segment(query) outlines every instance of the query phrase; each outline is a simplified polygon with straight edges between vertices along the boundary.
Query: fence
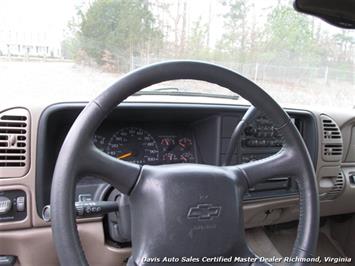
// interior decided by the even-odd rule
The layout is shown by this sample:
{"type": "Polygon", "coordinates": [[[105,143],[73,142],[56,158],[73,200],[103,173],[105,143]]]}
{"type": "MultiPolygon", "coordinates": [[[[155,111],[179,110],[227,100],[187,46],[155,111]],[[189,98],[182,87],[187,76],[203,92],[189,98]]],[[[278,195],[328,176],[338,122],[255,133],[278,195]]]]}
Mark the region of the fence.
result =
{"type": "MultiPolygon", "coordinates": [[[[227,62],[213,62],[232,69],[244,76],[254,81],[267,91],[276,100],[281,103],[286,105],[290,104],[311,105],[328,106],[350,108],[355,108],[355,71],[345,71],[341,69],[326,66],[322,67],[296,66],[288,66],[254,63],[242,64],[227,62]]],[[[131,58],[131,69],[137,68],[148,64],[166,60],[168,59],[138,58],[131,58]]]]}
{"type": "MultiPolygon", "coordinates": [[[[351,86],[355,86],[355,71],[346,71],[326,66],[322,67],[294,66],[287,66],[268,64],[250,63],[242,64],[227,62],[216,62],[215,63],[232,69],[254,81],[261,82],[268,82],[282,84],[287,84],[304,85],[310,82],[320,84],[328,85],[333,82],[337,83],[342,82],[346,83],[351,86]]],[[[131,59],[131,69],[133,69],[152,63],[163,61],[169,59],[143,58],[139,58],[135,57],[131,59]]]]}

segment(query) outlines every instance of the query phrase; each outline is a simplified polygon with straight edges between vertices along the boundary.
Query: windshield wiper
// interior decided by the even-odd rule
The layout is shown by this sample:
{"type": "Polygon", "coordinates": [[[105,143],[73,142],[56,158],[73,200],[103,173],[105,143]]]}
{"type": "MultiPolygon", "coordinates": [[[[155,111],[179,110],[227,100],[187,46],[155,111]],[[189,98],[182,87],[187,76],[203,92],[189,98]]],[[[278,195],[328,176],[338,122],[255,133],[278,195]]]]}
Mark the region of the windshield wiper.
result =
{"type": "Polygon", "coordinates": [[[159,88],[151,90],[143,90],[138,92],[133,95],[135,96],[150,95],[177,96],[181,96],[202,97],[208,97],[212,98],[229,99],[237,100],[239,99],[239,95],[232,95],[234,94],[229,95],[225,94],[207,93],[199,92],[183,91],[178,88],[172,87],[169,87],[165,88],[159,88]]]}

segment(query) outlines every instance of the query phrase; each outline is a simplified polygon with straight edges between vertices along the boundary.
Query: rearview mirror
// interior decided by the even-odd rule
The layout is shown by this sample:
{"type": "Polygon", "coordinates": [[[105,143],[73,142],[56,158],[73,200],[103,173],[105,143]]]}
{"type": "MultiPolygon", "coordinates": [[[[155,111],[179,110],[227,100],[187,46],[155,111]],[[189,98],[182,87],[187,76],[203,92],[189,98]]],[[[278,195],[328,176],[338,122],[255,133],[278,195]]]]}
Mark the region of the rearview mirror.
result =
{"type": "Polygon", "coordinates": [[[294,4],[294,8],[298,11],[307,14],[313,15],[318,17],[335,26],[343,28],[351,29],[355,28],[355,0],[295,0],[294,4]]]}

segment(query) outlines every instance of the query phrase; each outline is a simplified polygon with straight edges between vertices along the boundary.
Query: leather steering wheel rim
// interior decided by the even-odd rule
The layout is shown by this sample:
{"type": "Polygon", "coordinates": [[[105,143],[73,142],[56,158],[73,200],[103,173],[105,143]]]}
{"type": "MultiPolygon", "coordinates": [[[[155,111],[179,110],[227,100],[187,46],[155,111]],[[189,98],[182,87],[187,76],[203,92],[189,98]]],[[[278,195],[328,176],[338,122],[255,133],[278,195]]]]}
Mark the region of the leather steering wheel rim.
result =
{"type": "MultiPolygon", "coordinates": [[[[213,253],[203,241],[214,240],[220,245],[220,255],[256,256],[243,244],[244,228],[241,204],[243,193],[258,182],[273,176],[291,176],[297,179],[300,197],[299,220],[297,236],[291,256],[299,259],[293,265],[305,265],[305,258],[313,258],[318,237],[319,217],[319,202],[314,169],[306,147],[298,131],[285,111],[264,91],[254,83],[231,70],[209,63],[194,61],[169,61],[148,66],[129,73],[119,80],[86,106],[75,121],[65,139],[57,159],[51,190],[51,210],[53,239],[61,265],[88,265],[79,238],[75,220],[74,197],[76,178],[87,175],[94,175],[104,179],[125,194],[130,195],[132,212],[132,256],[128,265],[146,265],[142,261],[143,256],[152,256],[163,255],[183,254],[187,252],[173,243],[186,243],[189,236],[194,245],[187,251],[192,255],[202,255],[204,251],[213,253]],[[240,165],[222,167],[193,164],[168,166],[141,166],[113,158],[97,149],[92,142],[93,135],[102,122],[113,109],[127,97],[144,88],[160,82],[179,79],[192,79],[213,83],[229,89],[251,102],[256,108],[266,114],[283,136],[284,144],[280,152],[265,159],[240,165]],[[187,236],[191,226],[213,223],[190,218],[191,206],[199,202],[192,195],[204,190],[208,191],[209,198],[220,205],[211,205],[219,207],[217,218],[213,221],[214,229],[202,234],[194,231],[194,235],[187,236]],[[238,220],[228,236],[219,230],[232,227],[231,218],[226,217],[226,212],[233,213],[232,217],[238,220]],[[213,186],[217,186],[236,203],[237,207],[232,206],[221,194],[212,190],[213,186]],[[155,217],[160,217],[167,232],[160,231],[153,226],[157,221],[155,217]],[[162,195],[158,196],[157,183],[160,188],[176,188],[171,195],[165,195],[164,190],[160,191],[162,195]],[[181,205],[165,207],[170,202],[170,196],[181,201],[181,205]],[[157,210],[151,211],[155,204],[159,204],[157,210]],[[233,192],[228,188],[235,185],[233,192]],[[191,182],[188,187],[182,184],[191,182]],[[184,211],[189,210],[188,214],[182,212],[182,207],[184,211]],[[175,223],[179,219],[180,227],[175,223]],[[201,243],[200,247],[195,247],[197,243],[201,243]],[[140,217],[147,217],[144,222],[140,217]],[[170,234],[167,239],[164,234],[170,234]]],[[[216,254],[204,254],[207,256],[216,254]]]]}

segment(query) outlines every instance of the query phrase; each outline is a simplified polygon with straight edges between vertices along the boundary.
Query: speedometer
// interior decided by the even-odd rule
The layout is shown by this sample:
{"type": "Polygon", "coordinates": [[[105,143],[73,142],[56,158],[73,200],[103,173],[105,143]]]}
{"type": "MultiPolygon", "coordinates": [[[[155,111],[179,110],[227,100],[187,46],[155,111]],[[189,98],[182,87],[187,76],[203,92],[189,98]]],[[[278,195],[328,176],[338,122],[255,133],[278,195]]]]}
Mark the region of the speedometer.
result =
{"type": "Polygon", "coordinates": [[[157,143],[150,133],[140,128],[132,127],[126,127],[128,128],[123,128],[113,134],[108,143],[106,149],[106,153],[116,158],[132,162],[143,165],[144,164],[154,164],[159,162],[159,151],[157,143]]]}

